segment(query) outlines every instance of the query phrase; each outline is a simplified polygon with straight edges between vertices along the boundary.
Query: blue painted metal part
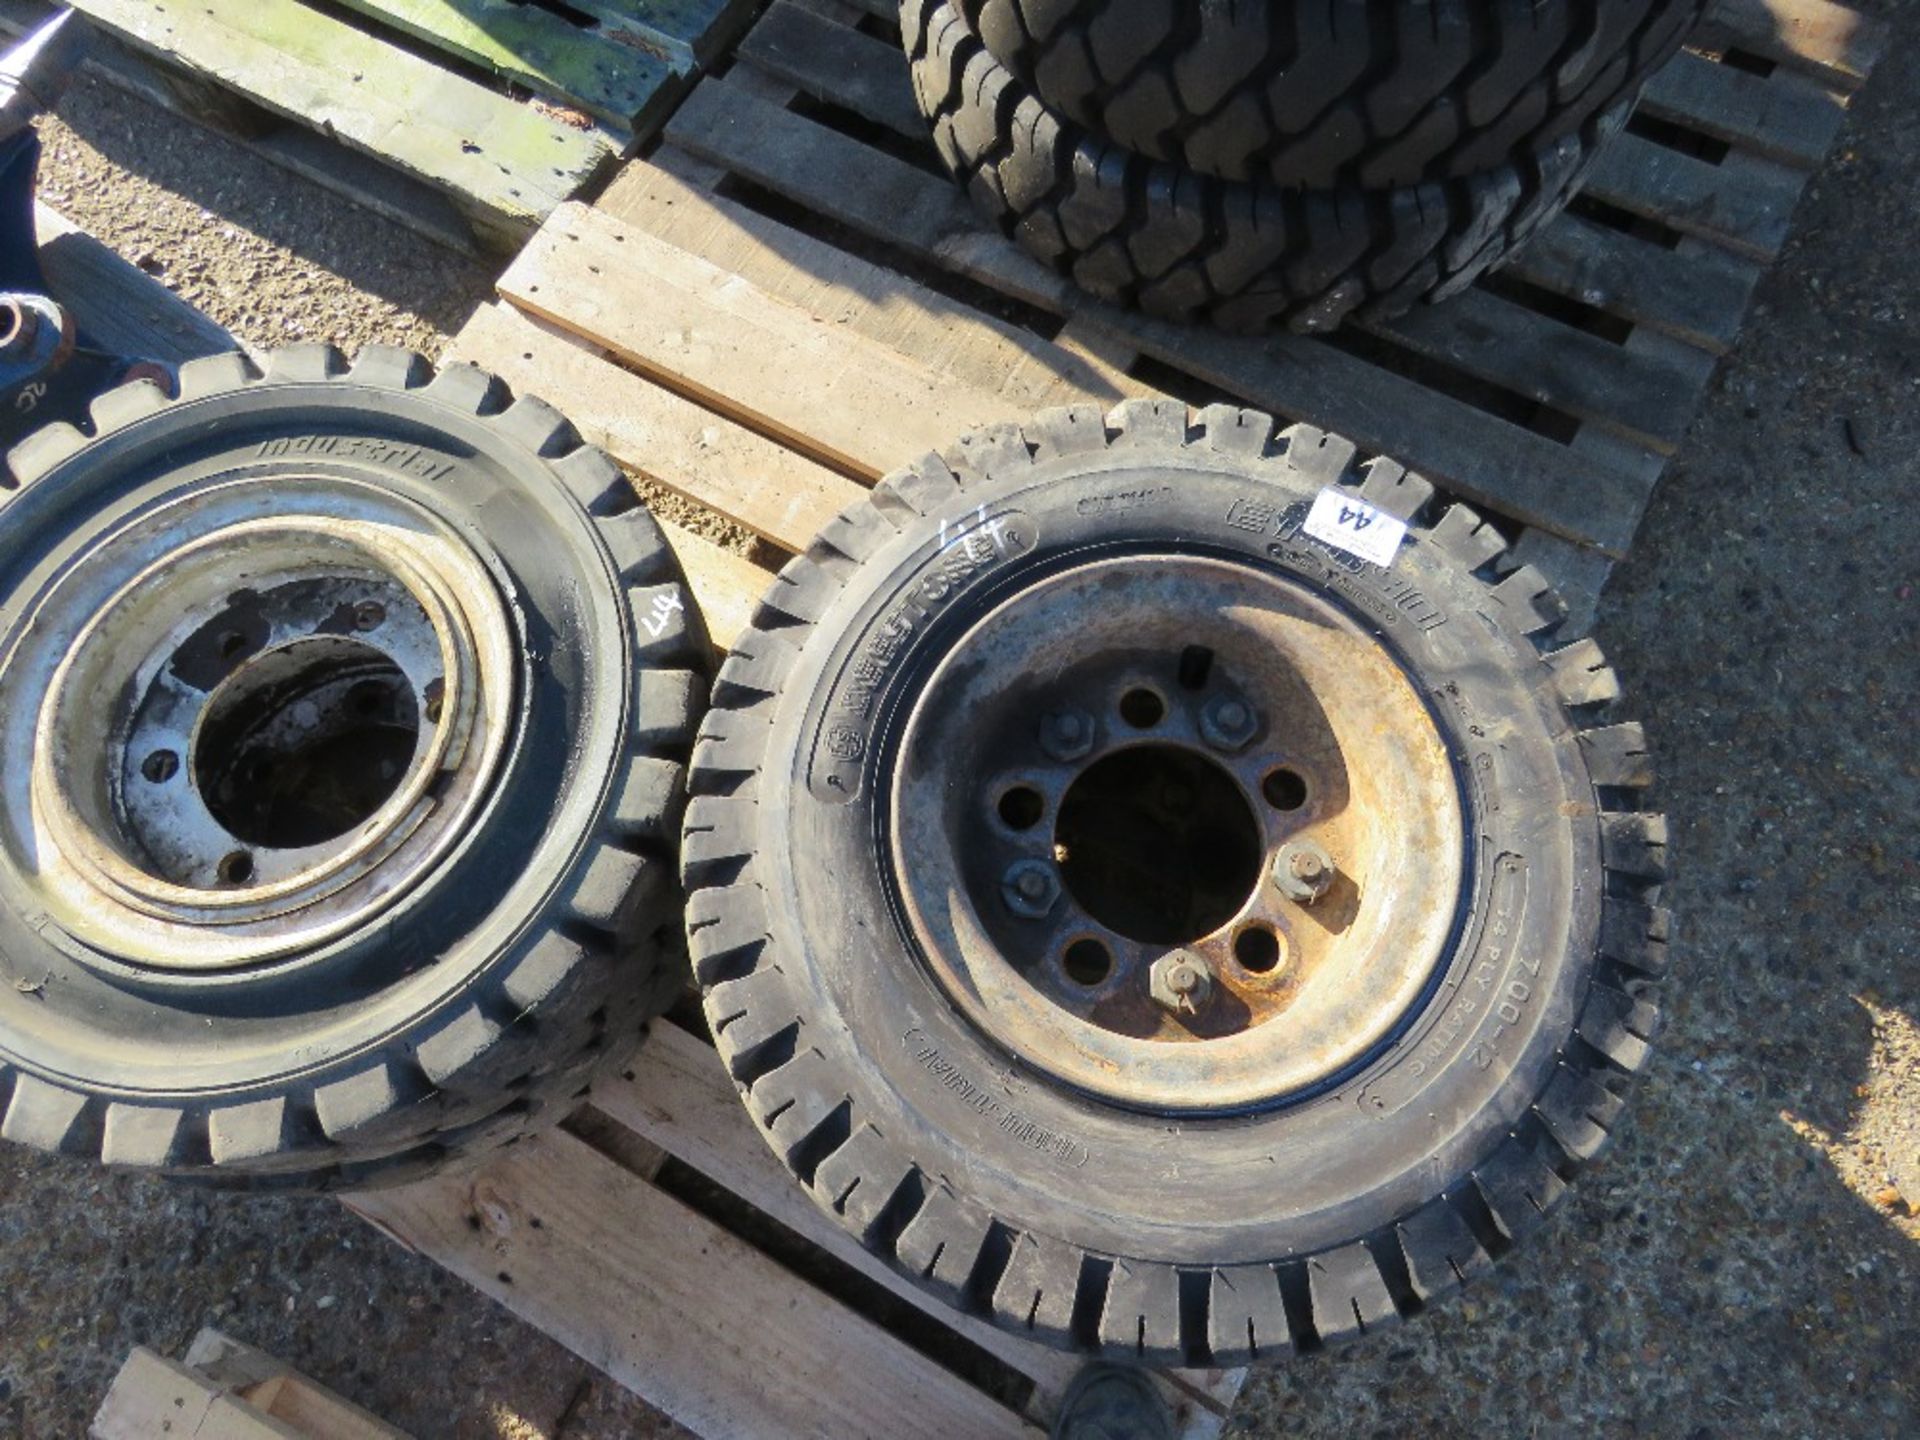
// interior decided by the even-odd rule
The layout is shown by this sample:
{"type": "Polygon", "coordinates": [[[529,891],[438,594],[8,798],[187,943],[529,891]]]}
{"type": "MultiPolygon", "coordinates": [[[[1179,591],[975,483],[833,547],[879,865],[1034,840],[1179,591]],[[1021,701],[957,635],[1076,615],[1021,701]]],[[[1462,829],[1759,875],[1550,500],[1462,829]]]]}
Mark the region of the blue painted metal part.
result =
{"type": "Polygon", "coordinates": [[[0,456],[26,434],[53,420],[80,420],[92,398],[119,381],[146,372],[165,380],[164,371],[92,348],[74,329],[70,315],[49,295],[38,257],[34,210],[39,141],[32,122],[56,101],[79,58],[81,31],[70,12],[64,12],[0,58],[0,456]]]}

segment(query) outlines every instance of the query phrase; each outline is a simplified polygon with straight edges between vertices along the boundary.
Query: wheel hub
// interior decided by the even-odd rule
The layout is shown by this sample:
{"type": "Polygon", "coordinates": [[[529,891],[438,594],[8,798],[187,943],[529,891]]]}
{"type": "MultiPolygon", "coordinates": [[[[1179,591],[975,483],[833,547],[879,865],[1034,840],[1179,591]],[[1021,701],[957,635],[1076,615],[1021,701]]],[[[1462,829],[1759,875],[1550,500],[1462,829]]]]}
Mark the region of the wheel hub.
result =
{"type": "Polygon", "coordinates": [[[1093,561],[1012,596],[956,643],[924,688],[901,733],[890,817],[892,875],[907,930],[939,985],[984,1031],[1032,1065],[1114,1101],[1184,1112],[1247,1108],[1321,1086],[1386,1042],[1427,991],[1453,931],[1466,872],[1460,792],[1446,746],[1430,712],[1390,653],[1339,609],[1299,586],[1244,565],[1194,556],[1156,555],[1093,561]]]}
{"type": "Polygon", "coordinates": [[[38,873],[61,925],[104,951],[150,969],[197,972],[259,961],[313,945],[363,921],[406,891],[454,845],[485,796],[511,730],[516,646],[501,595],[471,545],[418,507],[395,495],[334,478],[274,476],[273,485],[241,478],[143,516],[98,542],[65,568],[40,612],[56,619],[24,636],[6,662],[14,694],[41,696],[37,708],[5,717],[4,757],[26,779],[38,873]]]}

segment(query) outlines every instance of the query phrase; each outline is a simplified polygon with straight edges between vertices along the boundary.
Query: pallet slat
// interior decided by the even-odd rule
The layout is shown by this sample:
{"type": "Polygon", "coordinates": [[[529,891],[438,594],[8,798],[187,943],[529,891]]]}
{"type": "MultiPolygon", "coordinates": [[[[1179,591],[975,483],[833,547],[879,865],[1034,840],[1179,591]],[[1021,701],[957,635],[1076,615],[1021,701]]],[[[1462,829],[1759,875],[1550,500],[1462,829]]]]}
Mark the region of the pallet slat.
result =
{"type": "Polygon", "coordinates": [[[1060,371],[1036,364],[1007,375],[999,390],[980,389],[833,327],[743,279],[734,268],[666,243],[595,209],[574,203],[562,208],[501,279],[500,293],[521,308],[604,346],[641,373],[834,466],[871,478],[944,443],[964,429],[1078,398],[1085,389],[1060,371]]]}
{"type": "Polygon", "coordinates": [[[1642,93],[1639,110],[1789,165],[1809,170],[1820,162],[1843,124],[1845,109],[1816,83],[1796,75],[1762,77],[1683,51],[1653,76],[1642,93]]]}
{"type": "Polygon", "coordinates": [[[646,128],[648,120],[664,116],[682,90],[681,72],[637,43],[582,28],[546,10],[512,0],[342,0],[347,6],[441,50],[598,117],[625,131],[646,128]]]}
{"type": "MultiPolygon", "coordinates": [[[[642,1135],[809,1241],[895,1294],[923,1303],[911,1285],[819,1212],[756,1131],[711,1048],[672,1023],[660,1023],[634,1062],[632,1078],[608,1082],[596,1089],[592,1104],[617,1122],[642,1135]]],[[[1057,1401],[1081,1365],[1075,1357],[1032,1344],[969,1316],[954,1314],[949,1323],[966,1338],[1034,1381],[1047,1408],[1057,1401]]]]}
{"type": "Polygon", "coordinates": [[[1726,352],[1734,342],[1761,271],[1759,264],[1692,241],[1676,250],[1632,240],[1579,215],[1568,212],[1541,232],[1500,272],[1507,277],[1535,285],[1639,325],[1666,333],[1718,355],[1726,352]]]}
{"type": "Polygon", "coordinates": [[[1886,48],[1889,32],[1885,23],[1828,0],[1717,0],[1695,36],[1702,44],[1738,49],[1812,75],[1836,89],[1849,92],[1862,84],[1886,48]]]}
{"type": "Polygon", "coordinates": [[[1713,356],[1697,350],[1654,358],[1547,319],[1484,290],[1473,288],[1442,307],[1421,306],[1400,317],[1368,327],[1428,357],[1579,418],[1594,421],[1665,450],[1671,450],[1688,428],[1697,394],[1714,368],[1713,356]]]}
{"type": "Polygon", "coordinates": [[[695,1432],[744,1440],[788,1440],[799,1435],[1039,1436],[1035,1428],[703,1217],[568,1134],[541,1135],[501,1155],[479,1176],[453,1176],[353,1198],[350,1206],[391,1235],[433,1259],[695,1432]]]}
{"type": "Polygon", "coordinates": [[[145,52],[246,96],[268,110],[325,132],[454,197],[495,240],[523,237],[555,206],[593,178],[612,154],[606,138],[547,120],[528,108],[291,0],[76,0],[75,7],[145,52]]]}
{"type": "MultiPolygon", "coordinates": [[[[975,222],[964,197],[937,177],[745,93],[731,83],[708,81],[697,87],[665,130],[670,142],[807,208],[873,234],[914,259],[964,267],[967,272],[1114,336],[1152,356],[1263,409],[1310,418],[1382,453],[1413,456],[1431,478],[1526,521],[1615,553],[1623,553],[1647,498],[1648,486],[1570,453],[1566,447],[1312,340],[1291,336],[1262,341],[1161,322],[1097,304],[975,222]]],[[[789,246],[821,243],[790,231],[789,246]]]]}
{"type": "Polygon", "coordinates": [[[1602,150],[1582,192],[1619,208],[1764,262],[1775,257],[1784,245],[1794,206],[1805,181],[1804,173],[1771,161],[1734,153],[1717,164],[1625,132],[1602,150]]]}
{"type": "Polygon", "coordinates": [[[454,344],[462,357],[480,357],[518,393],[539,395],[564,410],[586,439],[609,450],[632,470],[734,520],[791,552],[801,550],[833,517],[865,493],[856,482],[691,401],[607,363],[597,352],[573,342],[561,331],[501,304],[477,311],[454,344]]]}

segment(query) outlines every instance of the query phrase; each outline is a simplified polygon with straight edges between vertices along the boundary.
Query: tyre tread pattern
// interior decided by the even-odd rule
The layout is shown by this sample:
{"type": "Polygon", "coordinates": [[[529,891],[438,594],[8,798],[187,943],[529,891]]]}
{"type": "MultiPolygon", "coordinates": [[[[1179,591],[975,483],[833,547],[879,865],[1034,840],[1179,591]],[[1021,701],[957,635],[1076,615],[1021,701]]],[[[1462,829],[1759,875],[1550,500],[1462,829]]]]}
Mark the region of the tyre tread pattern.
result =
{"type": "Polygon", "coordinates": [[[708,689],[709,644],[664,535],[634,499],[620,469],[542,401],[512,395],[500,380],[467,364],[433,365],[406,349],[372,345],[350,361],[335,347],[309,343],[272,352],[261,366],[238,352],[197,359],[180,366],[173,394],[145,379],[109,390],[90,407],[91,434],[62,423],[32,435],[3,458],[0,497],[34,483],[99,440],[173,405],[280,384],[327,384],[422,393],[445,407],[477,418],[544,465],[591,516],[636,621],[664,588],[676,594],[678,623],[634,650],[630,731],[598,830],[584,839],[570,885],[513,949],[480,972],[467,1004],[402,1036],[350,1074],[335,1073],[234,1105],[138,1103],[82,1093],[0,1064],[0,1137],[82,1159],[160,1171],[183,1183],[226,1189],[336,1191],[408,1183],[461,1158],[508,1144],[563,1117],[600,1074],[624,1064],[651,1019],[679,993],[676,857],[687,763],[708,689]]]}
{"type": "Polygon", "coordinates": [[[953,0],[904,0],[903,21],[917,102],[932,126],[936,150],[983,217],[1039,259],[1098,298],[1182,323],[1204,322],[1232,332],[1328,331],[1350,315],[1381,320],[1457,293],[1516,249],[1566,205],[1607,139],[1626,122],[1626,102],[1592,112],[1566,132],[1470,175],[1385,187],[1300,190],[1218,178],[1134,153],[1050,109],[990,52],[953,0]]]}
{"type": "Polygon", "coordinates": [[[1666,972],[1665,819],[1641,809],[1651,777],[1640,726],[1607,720],[1618,683],[1592,640],[1559,641],[1551,593],[1530,567],[1515,567],[1498,532],[1464,504],[1440,502],[1429,483],[1390,461],[1360,457],[1351,443],[1304,424],[1277,429],[1269,416],[1220,404],[1194,413],[1178,402],[1130,400],[1105,413],[1085,405],[1045,412],[1026,425],[977,432],[888,476],[828,530],[833,537],[895,529],[895,514],[925,515],[966,491],[1013,483],[1040,458],[1193,448],[1292,470],[1297,482],[1383,495],[1411,524],[1411,543],[1435,545],[1477,579],[1523,652],[1538,657],[1543,693],[1559,700],[1582,754],[1611,758],[1593,775],[1605,842],[1606,896],[1588,996],[1549,1080],[1513,1132],[1459,1182],[1381,1231],[1325,1253],[1206,1271],[1078,1250],[1048,1235],[1017,1231],[922,1172],[910,1151],[869,1124],[807,1040],[809,995],[783,965],[764,897],[755,777],[768,760],[768,714],[780,682],[764,662],[768,644],[795,656],[855,568],[826,534],[783,572],[734,656],[723,663],[693,761],[684,862],[695,970],[719,1044],[761,1130],[815,1200],[875,1252],[942,1296],[1010,1331],[1060,1347],[1164,1364],[1229,1365],[1309,1351],[1396,1323],[1464,1284],[1534,1229],[1616,1131],[1628,1089],[1647,1063],[1658,1024],[1651,983],[1666,972]],[[807,1058],[805,1110],[791,1076],[796,1054],[807,1058]]]}
{"type": "Polygon", "coordinates": [[[1706,7],[1705,0],[1335,0],[1315,5],[1194,4],[1187,0],[957,0],[967,23],[1019,82],[1063,118],[1140,156],[1227,180],[1313,188],[1406,186],[1476,174],[1539,153],[1630,96],[1673,54],[1706,7]]]}

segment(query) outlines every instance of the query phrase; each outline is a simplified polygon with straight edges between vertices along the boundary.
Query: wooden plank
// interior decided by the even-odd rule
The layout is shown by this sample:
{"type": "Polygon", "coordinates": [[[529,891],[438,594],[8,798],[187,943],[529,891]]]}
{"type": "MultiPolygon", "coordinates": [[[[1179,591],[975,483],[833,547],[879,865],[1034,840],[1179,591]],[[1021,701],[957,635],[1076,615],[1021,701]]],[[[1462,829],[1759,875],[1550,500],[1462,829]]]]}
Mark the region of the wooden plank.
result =
{"type": "Polygon", "coordinates": [[[620,43],[661,56],[678,71],[688,71],[710,62],[726,50],[758,10],[760,0],[569,0],[569,7],[599,20],[601,30],[620,38],[620,43]]]}
{"type": "MultiPolygon", "coordinates": [[[[1037,1394],[1028,1414],[1049,1417],[1082,1363],[1079,1357],[1019,1339],[988,1323],[940,1305],[857,1242],[810,1199],[771,1152],[742,1107],[712,1047],[672,1023],[659,1024],[633,1064],[633,1078],[616,1078],[597,1086],[591,1103],[617,1122],[640,1133],[801,1236],[938,1319],[1035,1382],[1037,1394]]],[[[1160,1377],[1182,1435],[1200,1410],[1226,1411],[1241,1386],[1245,1370],[1177,1371],[1178,1384],[1160,1377]]]]}
{"type": "Polygon", "coordinates": [[[188,359],[233,350],[238,345],[224,329],[129,262],[46,207],[36,203],[35,220],[41,264],[51,296],[69,309],[85,338],[96,347],[120,355],[176,365],[188,359]]]}
{"type": "Polygon", "coordinates": [[[748,628],[754,609],[773,582],[773,573],[697,534],[662,519],[661,526],[678,559],[701,610],[712,644],[724,654],[748,628]]]}
{"type": "Polygon", "coordinates": [[[633,1063],[633,1078],[602,1082],[591,1103],[620,1124],[638,1132],[783,1225],[897,1295],[934,1314],[968,1340],[1034,1381],[1049,1413],[1081,1366],[1076,1357],[1019,1339],[978,1319],[938,1306],[819,1210],[769,1149],[748,1116],[711,1047],[671,1023],[658,1024],[633,1063]]]}
{"type": "Polygon", "coordinates": [[[861,485],[696,403],[626,371],[554,327],[500,304],[478,310],[453,344],[456,354],[501,376],[518,393],[538,395],[562,409],[587,440],[606,449],[630,469],[728,517],[790,551],[799,551],[839,512],[865,495],[861,485]]]}
{"type": "Polygon", "coordinates": [[[1501,273],[1689,342],[1718,355],[1731,348],[1762,270],[1758,264],[1695,241],[1673,251],[1569,213],[1547,226],[1502,269],[1501,273]]]}
{"type": "Polygon", "coordinates": [[[208,1327],[198,1333],[184,1357],[184,1365],[227,1390],[264,1415],[286,1423],[311,1440],[410,1440],[404,1432],[332,1392],[277,1358],[208,1327]]]}
{"type": "Polygon", "coordinates": [[[638,371],[838,468],[872,478],[945,443],[969,427],[1014,418],[1085,395],[1073,365],[1025,364],[1003,375],[998,389],[976,388],[781,301],[739,275],[589,207],[569,204],[545,227],[500,281],[501,293],[518,306],[607,348],[638,371]]]}
{"type": "Polygon", "coordinates": [[[563,1133],[549,1133],[504,1152],[477,1175],[441,1177],[419,1185],[353,1197],[349,1204],[695,1432],[735,1440],[786,1440],[803,1435],[895,1437],[909,1430],[943,1436],[1039,1435],[1039,1431],[729,1233],[563,1133]]]}
{"type": "Polygon", "coordinates": [[[291,0],[78,0],[77,8],[142,51],[241,93],[268,110],[325,132],[456,198],[495,242],[520,238],[553,208],[593,178],[612,152],[604,136],[575,130],[291,0]]]}
{"type": "Polygon", "coordinates": [[[681,72],[641,46],[630,29],[584,29],[549,11],[515,0],[342,0],[349,7],[443,51],[603,119],[625,131],[646,134],[682,91],[681,72]]]}
{"type": "Polygon", "coordinates": [[[1032,373],[1046,377],[1044,403],[1084,400],[1109,405],[1125,397],[1157,394],[1112,363],[1110,346],[1096,352],[1070,322],[1052,342],[1017,323],[988,314],[970,302],[940,294],[915,279],[802,234],[739,203],[714,196],[708,187],[650,164],[627,165],[595,207],[738,275],[810,314],[819,322],[875,341],[974,388],[998,391],[1032,373]]]}
{"type": "Polygon", "coordinates": [[[787,0],[779,0],[741,41],[739,58],[811,94],[830,97],[836,105],[915,140],[924,139],[928,128],[913,95],[907,63],[900,47],[802,9],[787,0]],[[831,85],[821,83],[830,74],[831,85]]]}
{"type": "MultiPolygon", "coordinates": [[[[1642,480],[1607,470],[1557,444],[1309,339],[1250,339],[1157,321],[1092,301],[977,222],[960,192],[931,174],[711,79],[698,86],[666,128],[670,141],[804,206],[874,235],[914,258],[954,268],[1025,300],[1076,318],[1257,407],[1339,431],[1370,449],[1393,455],[1463,494],[1512,516],[1617,554],[1628,544],[1650,488],[1642,480]]],[[[789,247],[807,239],[789,231],[789,247]]]]}
{"type": "Polygon", "coordinates": [[[1763,261],[1774,259],[1785,242],[1793,210],[1806,178],[1805,173],[1761,158],[1732,153],[1716,164],[1629,133],[1622,133],[1601,150],[1583,191],[1610,204],[1763,261]]]}
{"type": "MultiPolygon", "coordinates": [[[[98,30],[88,38],[83,69],[145,102],[217,132],[276,164],[458,253],[469,254],[476,250],[472,228],[444,194],[320,133],[303,129],[210,82],[197,81],[129,48],[109,34],[98,30]]],[[[37,0],[0,0],[0,34],[22,35],[50,17],[54,10],[37,0]]]]}
{"type": "Polygon", "coordinates": [[[1891,32],[1886,23],[1829,0],[1718,0],[1692,38],[1695,44],[1723,49],[1733,47],[1811,74],[1835,88],[1850,91],[1859,88],[1884,52],[1891,32]]]}
{"type": "Polygon", "coordinates": [[[265,1415],[226,1392],[223,1387],[189,1368],[142,1347],[134,1350],[119,1372],[89,1429],[90,1440],[314,1440],[313,1436],[284,1421],[265,1415]]]}
{"type": "Polygon", "coordinates": [[[1724,141],[1749,152],[1809,171],[1821,162],[1845,119],[1845,106],[1818,84],[1792,72],[1763,77],[1683,51],[1660,69],[1643,90],[1637,111],[1724,141]]]}
{"type": "Polygon", "coordinates": [[[1420,354],[1581,419],[1597,423],[1670,451],[1686,430],[1714,360],[1708,353],[1676,349],[1656,356],[1643,354],[1552,320],[1489,292],[1472,288],[1442,306],[1420,305],[1402,316],[1365,327],[1420,354]]]}

